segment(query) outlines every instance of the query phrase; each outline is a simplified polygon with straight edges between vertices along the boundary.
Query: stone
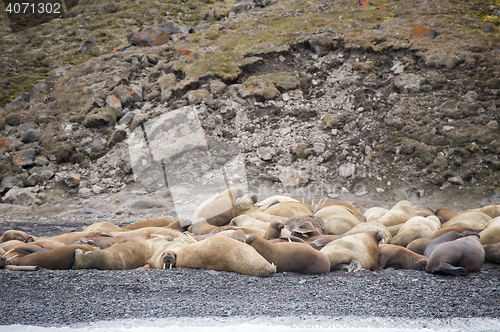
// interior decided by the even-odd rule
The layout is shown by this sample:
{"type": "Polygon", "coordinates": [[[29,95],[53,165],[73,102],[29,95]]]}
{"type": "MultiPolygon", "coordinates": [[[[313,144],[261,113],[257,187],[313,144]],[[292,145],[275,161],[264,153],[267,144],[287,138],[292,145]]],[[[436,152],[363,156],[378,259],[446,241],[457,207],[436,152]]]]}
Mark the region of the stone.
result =
{"type": "Polygon", "coordinates": [[[222,94],[226,91],[227,87],[227,85],[223,82],[220,80],[212,80],[210,83],[210,92],[215,95],[222,94]]]}
{"type": "Polygon", "coordinates": [[[452,184],[459,185],[463,185],[464,183],[460,176],[456,176],[448,178],[448,182],[450,182],[452,184]]]}
{"type": "Polygon", "coordinates": [[[101,138],[98,136],[94,138],[90,146],[91,151],[95,153],[95,152],[99,152],[105,149],[103,142],[102,144],[102,142],[101,138]]]}
{"type": "Polygon", "coordinates": [[[311,48],[315,54],[316,54],[321,57],[325,56],[326,55],[331,51],[332,47],[332,42],[331,38],[325,37],[318,37],[308,40],[308,44],[311,48]]]}
{"type": "Polygon", "coordinates": [[[99,194],[104,191],[104,188],[97,185],[93,185],[92,187],[92,191],[96,194],[99,194]]]}
{"type": "Polygon", "coordinates": [[[67,185],[71,188],[76,188],[80,185],[81,181],[81,177],[80,175],[75,173],[71,173],[68,177],[66,177],[64,181],[65,181],[66,185],[67,185]]]}
{"type": "Polygon", "coordinates": [[[391,68],[391,72],[392,71],[395,73],[393,74],[398,74],[402,73],[405,68],[405,65],[400,61],[396,61],[391,68]]]}
{"type": "Polygon", "coordinates": [[[73,130],[72,124],[68,124],[64,127],[63,131],[64,131],[67,136],[68,134],[68,136],[72,134],[73,130]]]}
{"type": "Polygon", "coordinates": [[[373,151],[373,150],[370,146],[366,145],[365,148],[365,153],[366,155],[370,155],[373,151]]]}
{"type": "Polygon", "coordinates": [[[49,161],[47,157],[45,156],[38,156],[35,160],[35,165],[40,166],[46,165],[49,164],[49,161]]]}
{"type": "Polygon", "coordinates": [[[106,104],[109,106],[121,111],[122,109],[122,104],[120,100],[120,99],[113,95],[109,95],[106,99],[106,104]]]}
{"type": "Polygon", "coordinates": [[[342,177],[346,177],[353,176],[355,172],[355,165],[351,163],[343,163],[339,168],[339,175],[342,177]]]}
{"type": "Polygon", "coordinates": [[[487,126],[498,127],[498,122],[496,120],[492,120],[488,122],[487,126]]]}
{"type": "Polygon", "coordinates": [[[77,51],[82,54],[86,53],[88,49],[89,48],[97,42],[93,36],[90,37],[82,44],[77,51]]]}
{"type": "Polygon", "coordinates": [[[19,150],[23,145],[24,144],[20,141],[12,137],[5,137],[0,140],[0,148],[11,149],[19,150]]]}
{"type": "Polygon", "coordinates": [[[191,33],[195,33],[201,31],[206,30],[210,28],[210,25],[207,23],[201,23],[196,26],[190,29],[189,32],[191,33]]]}
{"type": "Polygon", "coordinates": [[[16,152],[12,152],[10,156],[12,161],[13,165],[18,166],[30,166],[34,164],[34,159],[37,153],[37,150],[33,149],[27,149],[27,150],[16,152]]]}
{"type": "Polygon", "coordinates": [[[27,130],[23,136],[21,141],[24,143],[30,143],[34,142],[38,134],[36,130],[34,129],[29,129],[28,132],[27,130]]]}
{"type": "Polygon", "coordinates": [[[177,81],[175,74],[171,73],[167,74],[163,74],[158,81],[161,93],[161,102],[167,102],[170,98],[172,94],[172,90],[175,85],[176,85],[177,81]]]}
{"type": "Polygon", "coordinates": [[[294,186],[303,185],[307,183],[308,182],[308,178],[306,172],[301,170],[297,170],[293,168],[285,168],[283,169],[282,169],[281,173],[278,177],[282,184],[286,186],[294,186]]]}
{"type": "Polygon", "coordinates": [[[185,96],[185,97],[188,101],[188,103],[192,105],[195,104],[201,104],[202,102],[206,104],[207,105],[209,105],[213,103],[213,98],[206,89],[200,89],[198,90],[192,90],[188,92],[185,96]]]}
{"type": "Polygon", "coordinates": [[[473,91],[468,91],[464,96],[464,98],[468,99],[472,101],[477,100],[478,96],[477,92],[473,91]]]}
{"type": "Polygon", "coordinates": [[[426,80],[425,78],[419,75],[408,73],[409,74],[404,74],[399,76],[395,78],[394,83],[395,86],[398,90],[409,93],[414,93],[419,91],[421,87],[421,86],[425,84],[426,80]]]}
{"type": "Polygon", "coordinates": [[[343,126],[344,120],[344,115],[340,113],[337,114],[329,115],[324,118],[323,121],[323,130],[329,131],[332,129],[339,129],[343,126]]]}
{"type": "Polygon", "coordinates": [[[137,85],[131,85],[131,101],[134,102],[142,102],[144,98],[143,97],[143,90],[141,86],[137,85]]]}
{"type": "Polygon", "coordinates": [[[109,106],[114,107],[120,110],[125,106],[127,106],[131,104],[132,101],[131,88],[125,85],[119,85],[113,89],[113,96],[117,97],[119,101],[115,107],[114,103],[115,104],[109,97],[109,95],[106,99],[106,102],[109,106]]]}
{"type": "Polygon", "coordinates": [[[2,180],[0,186],[0,193],[4,192],[7,190],[9,190],[16,186],[21,186],[22,184],[22,180],[17,176],[5,176],[2,180]]]}
{"type": "Polygon", "coordinates": [[[36,195],[32,192],[33,188],[20,188],[15,186],[8,191],[2,199],[4,203],[11,204],[26,206],[30,206],[34,204],[36,199],[36,195]]]}
{"type": "Polygon", "coordinates": [[[108,139],[107,143],[107,147],[110,148],[117,144],[117,143],[121,142],[127,138],[127,132],[124,130],[116,130],[112,132],[108,139]]]}
{"type": "Polygon", "coordinates": [[[291,132],[291,128],[289,127],[284,127],[286,128],[282,128],[279,130],[279,134],[282,136],[283,136],[291,132]]]}
{"type": "Polygon", "coordinates": [[[45,165],[41,167],[41,168],[38,172],[39,175],[42,179],[47,180],[51,179],[54,175],[54,173],[50,167],[45,165]]]}
{"type": "Polygon", "coordinates": [[[5,118],[5,123],[10,126],[19,126],[21,123],[22,122],[22,118],[20,114],[16,113],[10,113],[12,114],[8,114],[5,118]]]}
{"type": "Polygon", "coordinates": [[[171,36],[166,30],[161,27],[157,26],[149,27],[151,26],[142,26],[138,32],[127,35],[127,40],[132,44],[136,46],[150,47],[155,46],[159,46],[164,44],[171,40],[171,36]]]}
{"type": "Polygon", "coordinates": [[[253,1],[251,0],[240,0],[232,7],[231,11],[237,14],[251,9],[253,8],[253,1]]]}
{"type": "Polygon", "coordinates": [[[136,115],[134,112],[128,112],[119,120],[118,124],[120,125],[124,125],[128,126],[132,121],[136,115]]]}
{"type": "Polygon", "coordinates": [[[40,82],[42,83],[35,84],[30,87],[28,91],[28,93],[30,101],[41,100],[43,95],[47,94],[49,92],[50,86],[47,82],[40,82]]]}
{"type": "Polygon", "coordinates": [[[206,14],[204,19],[206,20],[204,21],[211,22],[215,20],[215,15],[214,10],[209,10],[206,14]]]}
{"type": "Polygon", "coordinates": [[[236,17],[236,13],[233,11],[232,11],[228,14],[228,18],[230,19],[234,19],[236,17]]]}
{"type": "Polygon", "coordinates": [[[322,154],[325,150],[326,147],[324,143],[314,143],[313,148],[314,151],[318,154],[322,154]]]}
{"type": "Polygon", "coordinates": [[[482,32],[487,33],[491,33],[495,34],[498,33],[498,29],[497,29],[494,27],[488,24],[485,28],[481,30],[482,32]]]}
{"type": "Polygon", "coordinates": [[[106,107],[96,112],[92,112],[85,117],[82,123],[85,127],[90,128],[96,128],[109,125],[115,123],[117,118],[122,114],[118,109],[110,107],[106,107]]]}
{"type": "Polygon", "coordinates": [[[84,187],[80,188],[79,187],[78,193],[83,196],[85,197],[89,195],[92,191],[91,189],[84,187]]]}
{"type": "Polygon", "coordinates": [[[411,34],[413,38],[418,39],[426,38],[427,37],[434,38],[439,35],[439,32],[435,30],[428,27],[422,26],[415,26],[412,31],[411,34]]]}
{"type": "MultiPolygon", "coordinates": [[[[19,93],[16,99],[15,99],[11,102],[7,104],[6,103],[5,109],[9,109],[13,107],[22,106],[28,103],[29,101],[29,94],[26,92],[21,92],[23,93],[19,93]]],[[[6,122],[7,124],[12,125],[14,124],[8,124],[10,123],[6,122]]],[[[18,125],[13,125],[15,126],[19,125],[17,124],[18,125]]],[[[11,115],[10,113],[9,116],[11,115]]]]}
{"type": "Polygon", "coordinates": [[[449,133],[453,131],[455,128],[452,126],[445,125],[447,126],[443,126],[442,131],[443,134],[449,133]]]}
{"type": "Polygon", "coordinates": [[[257,150],[257,154],[259,158],[265,161],[268,161],[272,159],[275,153],[275,152],[273,148],[265,147],[259,147],[257,150]]]}

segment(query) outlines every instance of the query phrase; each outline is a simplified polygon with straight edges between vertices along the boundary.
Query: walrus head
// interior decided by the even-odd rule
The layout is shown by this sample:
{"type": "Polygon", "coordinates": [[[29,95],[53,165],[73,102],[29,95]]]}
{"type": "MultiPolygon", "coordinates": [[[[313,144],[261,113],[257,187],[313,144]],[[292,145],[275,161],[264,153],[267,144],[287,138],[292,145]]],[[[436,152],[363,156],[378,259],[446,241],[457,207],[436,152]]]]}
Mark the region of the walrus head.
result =
{"type": "Polygon", "coordinates": [[[163,263],[164,261],[163,269],[165,269],[168,265],[169,267],[170,270],[173,266],[174,268],[176,263],[176,258],[177,256],[175,252],[171,251],[165,251],[163,255],[163,263]]]}
{"type": "Polygon", "coordinates": [[[270,225],[272,227],[277,230],[281,230],[285,227],[283,223],[279,220],[273,220],[270,225]]]}
{"type": "Polygon", "coordinates": [[[250,245],[252,244],[254,239],[254,235],[252,234],[248,236],[247,235],[246,242],[246,243],[250,245]]]}

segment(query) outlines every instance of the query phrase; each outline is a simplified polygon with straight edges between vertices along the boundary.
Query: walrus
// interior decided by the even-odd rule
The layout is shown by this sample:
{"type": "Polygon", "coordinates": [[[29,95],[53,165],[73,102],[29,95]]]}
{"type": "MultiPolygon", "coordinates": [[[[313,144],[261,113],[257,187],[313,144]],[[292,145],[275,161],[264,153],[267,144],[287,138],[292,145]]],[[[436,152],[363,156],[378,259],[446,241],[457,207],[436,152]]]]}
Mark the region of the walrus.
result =
{"type": "Polygon", "coordinates": [[[439,244],[433,251],[428,260],[426,268],[426,272],[431,273],[439,273],[453,275],[463,275],[467,276],[469,272],[479,271],[485,259],[485,252],[477,236],[472,235],[439,244]]]}
{"type": "Polygon", "coordinates": [[[377,220],[374,220],[383,224],[387,227],[396,225],[401,224],[405,222],[411,218],[417,216],[417,214],[413,208],[412,204],[406,200],[402,200],[397,203],[394,207],[377,220]]]}
{"type": "Polygon", "coordinates": [[[158,218],[156,219],[152,219],[143,221],[128,225],[124,226],[121,226],[122,229],[131,230],[135,230],[140,228],[149,227],[161,227],[168,226],[176,221],[170,218],[158,218]]]}
{"type": "Polygon", "coordinates": [[[213,236],[202,241],[186,245],[177,250],[167,250],[163,257],[164,263],[168,266],[204,269],[234,272],[247,275],[259,276],[264,277],[276,275],[276,266],[272,265],[251,246],[247,244],[228,237],[218,236],[213,236]]]}
{"type": "Polygon", "coordinates": [[[37,267],[53,270],[67,270],[71,269],[74,261],[75,255],[75,250],[79,249],[86,251],[92,251],[94,250],[92,246],[88,244],[84,244],[80,245],[66,245],[44,252],[36,252],[23,257],[19,260],[17,265],[22,266],[39,266],[37,267]]]}
{"type": "Polygon", "coordinates": [[[434,233],[430,238],[432,240],[440,236],[445,234],[445,233],[454,231],[460,233],[469,232],[474,232],[478,233],[481,229],[475,230],[470,228],[459,226],[454,226],[452,227],[442,228],[434,233]]]}
{"type": "Polygon", "coordinates": [[[226,226],[220,226],[213,230],[212,230],[211,234],[217,234],[220,232],[231,230],[241,230],[247,235],[255,235],[261,237],[267,232],[259,228],[247,227],[226,226]]]}
{"type": "Polygon", "coordinates": [[[40,252],[45,252],[65,245],[59,242],[44,239],[40,239],[35,241],[27,243],[22,242],[18,245],[12,248],[4,254],[2,256],[2,261],[0,261],[0,267],[4,267],[6,265],[18,265],[19,260],[24,257],[33,253],[40,252]]]}
{"type": "Polygon", "coordinates": [[[309,244],[300,238],[293,236],[282,236],[281,238],[268,240],[268,242],[273,243],[291,242],[295,242],[305,244],[309,244]]]}
{"type": "Polygon", "coordinates": [[[198,242],[191,237],[183,237],[181,236],[176,238],[172,241],[166,241],[162,242],[160,241],[158,245],[156,245],[153,253],[150,258],[146,262],[146,264],[141,268],[164,269],[168,268],[163,259],[166,254],[167,250],[177,250],[183,247],[188,244],[198,242]]]}
{"type": "Polygon", "coordinates": [[[457,232],[453,231],[444,234],[432,240],[427,246],[425,251],[424,252],[424,256],[428,258],[429,258],[432,253],[439,244],[451,241],[453,241],[459,238],[463,238],[463,235],[457,232]]]}
{"type": "Polygon", "coordinates": [[[350,272],[359,270],[361,268],[372,270],[378,270],[379,242],[384,236],[383,231],[367,231],[362,233],[346,236],[328,243],[321,251],[327,256],[330,262],[330,270],[346,269],[350,272]]]}
{"type": "Polygon", "coordinates": [[[474,229],[480,229],[485,228],[492,219],[491,217],[484,213],[479,211],[466,211],[461,213],[460,213],[452,218],[448,221],[442,224],[442,228],[445,228],[459,226],[474,229]]]}
{"type": "Polygon", "coordinates": [[[110,270],[124,270],[133,269],[145,266],[147,262],[155,252],[157,247],[163,245],[168,241],[163,238],[160,237],[149,240],[137,239],[130,241],[118,243],[106,249],[97,251],[85,252],[80,249],[75,250],[75,259],[72,269],[87,269],[110,270]]]}
{"type": "Polygon", "coordinates": [[[100,235],[98,236],[87,238],[81,238],[80,241],[75,242],[74,244],[89,244],[98,248],[99,249],[105,249],[111,246],[116,243],[121,241],[121,239],[116,237],[110,236],[104,236],[100,235]]]}
{"type": "Polygon", "coordinates": [[[330,272],[330,262],[325,254],[312,248],[309,245],[295,242],[271,243],[264,239],[251,235],[246,239],[246,243],[250,245],[269,262],[275,264],[277,272],[295,272],[305,274],[318,274],[330,272]]]}
{"type": "Polygon", "coordinates": [[[265,199],[256,203],[255,202],[255,207],[259,209],[261,211],[263,211],[273,205],[278,203],[285,202],[299,202],[299,201],[290,197],[286,196],[275,195],[277,196],[272,196],[265,199]]]}
{"type": "MultiPolygon", "coordinates": [[[[245,227],[258,228],[267,231],[269,227],[270,223],[259,220],[251,217],[247,215],[241,215],[232,219],[230,223],[229,222],[229,226],[245,227]]],[[[282,236],[286,236],[291,235],[291,232],[287,229],[285,228],[281,230],[281,234],[282,236]]],[[[276,219],[274,220],[278,221],[280,220],[276,219]]]]}
{"type": "Polygon", "coordinates": [[[281,237],[282,236],[282,232],[285,226],[282,222],[278,220],[275,220],[269,224],[268,228],[262,237],[262,238],[266,240],[277,239],[281,237]]]}
{"type": "Polygon", "coordinates": [[[314,216],[321,218],[325,224],[325,230],[327,234],[336,235],[340,235],[347,232],[360,223],[359,219],[354,216],[347,208],[341,205],[332,205],[323,208],[317,211],[314,216]]]}
{"type": "Polygon", "coordinates": [[[392,238],[390,243],[395,245],[399,245],[405,247],[412,241],[419,238],[430,238],[436,231],[440,229],[441,223],[438,218],[434,216],[426,217],[417,216],[413,217],[404,223],[398,232],[397,235],[392,238]]]}
{"type": "Polygon", "coordinates": [[[426,217],[433,216],[437,217],[436,216],[433,210],[430,208],[426,206],[418,205],[412,207],[417,215],[417,216],[426,217]]]}
{"type": "Polygon", "coordinates": [[[0,243],[6,242],[12,240],[16,240],[21,241],[26,243],[32,241],[36,240],[35,239],[34,237],[28,234],[23,231],[15,230],[8,230],[4,232],[0,238],[0,243]]]}
{"type": "Polygon", "coordinates": [[[297,217],[291,218],[284,221],[285,229],[286,229],[292,232],[307,234],[314,231],[320,234],[326,235],[325,229],[325,225],[324,221],[320,218],[312,215],[307,215],[309,216],[297,217]]]}
{"type": "Polygon", "coordinates": [[[180,231],[174,229],[170,229],[163,227],[145,227],[134,230],[114,232],[110,233],[111,235],[120,239],[121,240],[131,240],[141,238],[147,240],[152,238],[156,236],[169,236],[176,237],[182,234],[180,231]]]}
{"type": "Polygon", "coordinates": [[[351,204],[347,202],[339,201],[328,202],[325,200],[318,208],[315,212],[315,213],[321,209],[330,206],[338,205],[343,206],[354,216],[358,219],[360,223],[366,222],[368,220],[367,219],[356,207],[351,204]]]}
{"type": "Polygon", "coordinates": [[[381,269],[391,268],[398,269],[424,270],[427,263],[427,260],[425,256],[418,254],[398,245],[386,244],[379,244],[379,257],[378,262],[381,269]]]}
{"type": "Polygon", "coordinates": [[[495,243],[484,247],[485,255],[485,260],[488,262],[496,264],[500,264],[500,243],[495,243]]]}
{"type": "Polygon", "coordinates": [[[313,208],[305,203],[299,202],[291,202],[283,202],[275,204],[268,208],[264,212],[271,215],[284,217],[288,218],[301,217],[313,214],[313,208]]]}
{"type": "Polygon", "coordinates": [[[476,209],[474,210],[477,210],[481,212],[486,214],[492,218],[496,218],[500,216],[500,204],[496,204],[498,205],[492,205],[476,209]]]}
{"type": "Polygon", "coordinates": [[[489,226],[483,230],[479,233],[480,237],[480,241],[483,246],[486,246],[500,242],[500,225],[496,225],[498,226],[492,226],[494,227],[489,226]]]}
{"type": "Polygon", "coordinates": [[[114,224],[109,222],[98,222],[90,225],[83,230],[84,233],[95,234],[106,233],[110,233],[122,232],[127,231],[117,225],[114,224]]]}
{"type": "Polygon", "coordinates": [[[401,228],[404,224],[405,223],[401,223],[396,225],[386,227],[389,232],[391,235],[391,237],[395,237],[401,228]]]}
{"type": "Polygon", "coordinates": [[[380,207],[373,207],[366,210],[363,215],[365,216],[367,222],[370,221],[379,219],[389,211],[390,210],[380,207]]]}
{"type": "Polygon", "coordinates": [[[383,243],[390,243],[392,237],[387,227],[380,223],[375,221],[367,221],[369,222],[362,223],[357,225],[347,232],[343,234],[342,235],[342,236],[346,236],[364,232],[367,231],[381,231],[385,234],[384,235],[380,242],[383,243]]]}
{"type": "Polygon", "coordinates": [[[197,207],[193,215],[193,220],[200,218],[205,218],[210,225],[221,226],[230,222],[236,215],[236,203],[237,199],[243,196],[243,190],[236,187],[230,187],[223,192],[207,199],[197,207]]]}
{"type": "Polygon", "coordinates": [[[188,227],[188,232],[192,233],[196,235],[203,235],[211,233],[214,229],[217,229],[217,226],[208,223],[206,219],[202,218],[196,218],[198,219],[194,219],[192,224],[188,227]]]}
{"type": "Polygon", "coordinates": [[[445,207],[441,207],[435,211],[436,216],[440,217],[444,223],[448,221],[452,218],[459,214],[457,213],[452,211],[445,207]]]}
{"type": "Polygon", "coordinates": [[[254,204],[256,203],[258,199],[256,195],[252,193],[250,193],[239,198],[236,202],[236,216],[247,215],[253,218],[269,223],[277,219],[281,221],[285,221],[290,218],[273,215],[259,210],[255,208],[254,204]]]}
{"type": "Polygon", "coordinates": [[[432,240],[433,239],[425,238],[420,238],[414,240],[407,245],[406,248],[407,249],[418,254],[423,255],[427,247],[432,240]]]}

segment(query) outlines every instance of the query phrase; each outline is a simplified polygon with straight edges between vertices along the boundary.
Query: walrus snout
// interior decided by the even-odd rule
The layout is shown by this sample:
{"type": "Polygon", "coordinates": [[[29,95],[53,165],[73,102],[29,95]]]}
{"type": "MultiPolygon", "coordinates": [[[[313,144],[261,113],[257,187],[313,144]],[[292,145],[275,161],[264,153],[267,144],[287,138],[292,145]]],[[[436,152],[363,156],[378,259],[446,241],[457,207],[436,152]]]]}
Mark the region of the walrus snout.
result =
{"type": "Polygon", "coordinates": [[[254,235],[252,234],[248,236],[247,235],[246,242],[246,243],[250,245],[252,244],[254,239],[254,235]]]}
{"type": "Polygon", "coordinates": [[[273,277],[276,275],[277,270],[276,265],[272,264],[267,266],[267,272],[266,276],[273,277]]]}
{"type": "Polygon", "coordinates": [[[163,263],[164,261],[163,269],[164,269],[168,266],[170,270],[173,267],[175,267],[176,259],[176,254],[172,252],[167,252],[163,257],[163,263]]]}

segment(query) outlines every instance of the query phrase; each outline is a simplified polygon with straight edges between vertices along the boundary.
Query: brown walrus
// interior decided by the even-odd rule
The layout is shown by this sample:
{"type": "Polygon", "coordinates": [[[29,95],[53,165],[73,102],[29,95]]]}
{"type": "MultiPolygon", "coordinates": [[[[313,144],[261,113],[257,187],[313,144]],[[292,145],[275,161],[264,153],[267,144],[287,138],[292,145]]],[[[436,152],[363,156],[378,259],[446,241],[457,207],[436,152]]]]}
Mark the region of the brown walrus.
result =
{"type": "Polygon", "coordinates": [[[290,201],[292,202],[283,202],[275,204],[271,206],[263,212],[273,215],[284,217],[288,218],[301,217],[313,214],[313,209],[311,206],[301,202],[296,202],[290,201]]]}
{"type": "Polygon", "coordinates": [[[75,252],[75,259],[72,269],[87,269],[110,270],[124,270],[133,269],[145,266],[147,261],[154,253],[157,247],[163,245],[167,242],[171,242],[160,237],[149,240],[137,239],[132,241],[122,242],[103,250],[85,252],[79,248],[75,252]]]}
{"type": "Polygon", "coordinates": [[[210,225],[221,226],[230,222],[236,215],[236,200],[244,195],[242,189],[236,187],[232,187],[227,189],[223,192],[217,195],[212,196],[199,205],[195,211],[193,216],[193,220],[200,218],[205,218],[210,225]]]}
{"type": "Polygon", "coordinates": [[[333,235],[340,235],[346,233],[354,227],[360,224],[360,220],[354,215],[350,212],[348,208],[342,205],[331,205],[320,209],[313,215],[320,218],[324,221],[325,225],[325,233],[333,235]]]}
{"type": "Polygon", "coordinates": [[[272,265],[251,246],[231,238],[222,236],[213,236],[202,241],[187,245],[177,250],[166,250],[164,257],[164,263],[168,266],[192,268],[205,269],[234,272],[248,275],[259,276],[274,276],[276,273],[276,266],[272,265]]]}
{"type": "Polygon", "coordinates": [[[441,207],[435,211],[436,216],[437,216],[442,219],[443,224],[444,223],[448,221],[452,218],[459,214],[450,210],[445,207],[441,207]]]}
{"type": "Polygon", "coordinates": [[[441,224],[438,218],[434,216],[426,217],[417,216],[411,218],[402,225],[396,236],[393,237],[390,242],[391,244],[398,245],[405,247],[412,241],[419,238],[430,238],[436,231],[440,229],[441,224]]]}
{"type": "Polygon", "coordinates": [[[334,205],[339,205],[343,206],[348,209],[349,212],[353,215],[362,223],[367,221],[367,218],[355,207],[351,204],[347,202],[339,201],[329,202],[327,203],[325,199],[325,202],[320,206],[316,212],[323,208],[334,205]]]}
{"type": "Polygon", "coordinates": [[[26,243],[35,240],[34,237],[22,231],[16,230],[8,230],[4,232],[0,238],[0,243],[6,242],[12,240],[16,240],[21,241],[26,243]]]}
{"type": "Polygon", "coordinates": [[[120,227],[123,229],[130,230],[134,230],[146,227],[163,227],[168,226],[176,221],[170,218],[156,218],[158,219],[153,219],[147,220],[132,224],[120,227]]]}
{"type": "Polygon", "coordinates": [[[472,235],[439,244],[434,250],[430,256],[426,268],[426,272],[431,273],[439,273],[453,275],[468,275],[469,272],[479,271],[485,259],[485,252],[477,236],[472,235]]]}
{"type": "Polygon", "coordinates": [[[380,244],[379,247],[379,260],[378,258],[379,267],[383,269],[392,268],[399,269],[424,270],[427,263],[427,260],[425,256],[418,254],[398,245],[386,244],[380,244]]]}
{"type": "Polygon", "coordinates": [[[491,263],[498,264],[500,264],[500,243],[497,243],[486,246],[484,249],[485,251],[485,260],[491,263]]]}
{"type": "Polygon", "coordinates": [[[427,246],[425,251],[424,252],[424,256],[428,258],[430,257],[430,256],[437,246],[441,244],[446,242],[453,241],[459,238],[463,238],[463,235],[457,232],[453,231],[452,232],[448,232],[432,240],[427,246]]]}
{"type": "Polygon", "coordinates": [[[33,253],[21,258],[18,262],[18,266],[36,266],[47,269],[54,270],[67,270],[71,269],[74,261],[75,255],[75,250],[78,249],[88,251],[92,251],[94,250],[92,246],[88,244],[81,245],[66,245],[44,252],[37,252],[33,253]]]}
{"type": "Polygon", "coordinates": [[[409,243],[406,247],[407,249],[418,254],[423,255],[427,247],[432,240],[427,238],[418,238],[420,239],[416,239],[409,243]]]}
{"type": "Polygon", "coordinates": [[[327,256],[330,262],[330,270],[347,269],[349,272],[358,270],[361,268],[372,270],[379,270],[378,262],[379,250],[379,241],[384,237],[384,233],[381,231],[367,231],[365,232],[346,236],[328,243],[321,251],[327,256]]]}
{"type": "Polygon", "coordinates": [[[282,222],[278,220],[274,220],[274,221],[270,223],[268,228],[262,237],[263,239],[267,240],[276,239],[281,237],[282,230],[283,230],[285,226],[282,222]]]}
{"type": "Polygon", "coordinates": [[[306,274],[315,274],[326,273],[330,271],[330,262],[324,253],[313,249],[310,245],[294,242],[271,243],[264,239],[251,235],[247,238],[246,242],[254,248],[268,261],[276,265],[277,272],[296,272],[306,274]]]}

